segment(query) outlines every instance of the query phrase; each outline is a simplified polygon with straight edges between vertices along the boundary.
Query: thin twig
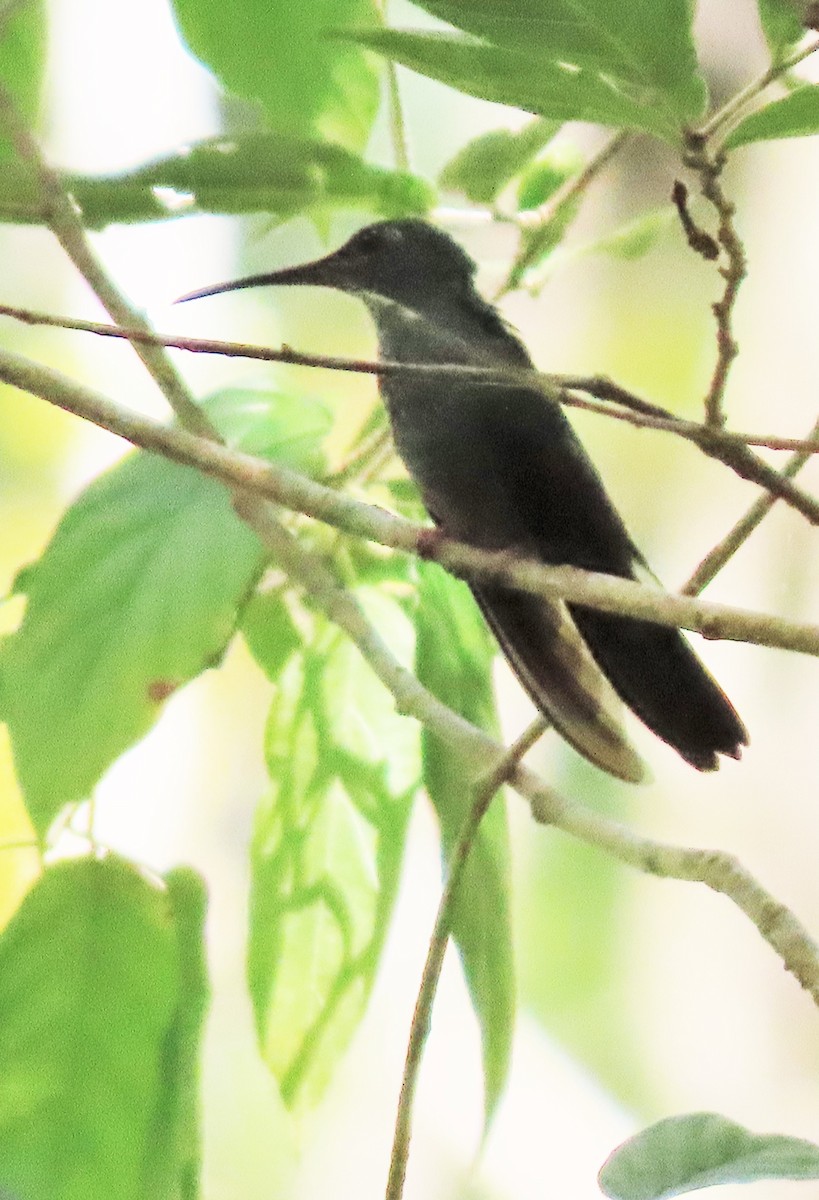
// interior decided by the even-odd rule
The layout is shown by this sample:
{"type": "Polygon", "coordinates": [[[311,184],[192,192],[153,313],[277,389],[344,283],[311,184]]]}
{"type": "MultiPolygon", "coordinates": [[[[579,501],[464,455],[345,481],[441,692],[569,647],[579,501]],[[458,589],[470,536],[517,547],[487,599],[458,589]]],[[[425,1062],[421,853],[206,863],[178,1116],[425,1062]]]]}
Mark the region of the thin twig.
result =
{"type": "Polygon", "coordinates": [[[785,474],[780,472],[751,451],[750,445],[763,446],[770,449],[797,449],[811,453],[819,450],[819,443],[767,435],[737,433],[696,422],[686,421],[657,406],[641,400],[605,378],[593,377],[585,380],[580,377],[547,376],[557,386],[564,385],[558,396],[561,403],[619,419],[639,428],[646,428],[673,433],[695,444],[703,453],[727,466],[742,478],[761,486],[774,497],[784,500],[815,525],[819,514],[819,501],[793,484],[785,474]],[[624,412],[581,400],[565,390],[567,379],[570,385],[623,406],[624,412]]]}
{"type": "Polygon", "coordinates": [[[819,50],[819,40],[816,39],[781,62],[773,64],[764,74],[737,93],[698,130],[700,137],[709,141],[727,124],[731,123],[773,82],[799,63],[819,50]]]}
{"type": "Polygon", "coordinates": [[[812,449],[811,443],[765,435],[735,433],[678,418],[665,409],[642,400],[603,377],[559,376],[529,368],[487,367],[453,363],[434,364],[363,360],[304,353],[285,346],[278,348],[261,347],[248,344],[152,333],[95,322],[56,317],[9,305],[0,305],[0,314],[26,323],[63,328],[143,344],[154,344],[193,353],[202,353],[380,376],[417,374],[440,378],[479,379],[484,382],[517,383],[539,388],[545,396],[559,403],[605,415],[637,426],[673,433],[695,443],[703,453],[724,463],[745,479],[765,488],[805,516],[813,524],[819,524],[819,502],[748,449],[751,444],[776,449],[812,449]],[[620,411],[576,397],[570,389],[578,388],[622,406],[627,411],[620,411]]]}
{"type": "Polygon", "coordinates": [[[410,1141],[413,1106],[423,1051],[429,1033],[432,1008],[450,935],[452,914],[460,883],[481,822],[497,792],[523,757],[541,736],[549,724],[539,716],[476,786],[473,803],[464,821],[451,854],[445,886],[442,893],[428,949],[412,1020],[398,1106],[385,1200],[400,1200],[403,1193],[410,1141]]]}
{"type": "Polygon", "coordinates": [[[685,184],[680,180],[675,180],[672,190],[672,201],[675,206],[689,245],[692,249],[707,261],[714,261],[718,259],[720,251],[719,245],[712,236],[702,229],[694,220],[689,210],[688,203],[688,191],[685,184]]]}
{"type": "Polygon", "coordinates": [[[384,446],[390,442],[390,432],[387,424],[386,413],[378,427],[365,438],[361,442],[333,474],[331,481],[338,486],[361,476],[363,471],[368,470],[373,461],[380,462],[384,446]]]}
{"type": "MultiPolygon", "coordinates": [[[[8,91],[0,85],[0,125],[14,145],[21,158],[31,166],[37,180],[49,227],[69,258],[92,289],[114,322],[149,335],[151,329],[140,312],[130,304],[111,280],[92,248],[75,205],[64,190],[58,174],[45,160],[36,141],[22,120],[8,91]]],[[[215,436],[215,430],[194,400],[164,350],[153,341],[130,339],[136,352],[178,417],[190,431],[209,437],[215,436]]]]}
{"type": "Polygon", "coordinates": [[[565,566],[554,567],[519,556],[514,550],[490,551],[452,540],[437,530],[411,522],[322,485],[279,464],[270,463],[124,409],[90,389],[78,385],[61,374],[10,352],[0,354],[0,379],[90,421],[138,445],[218,478],[244,498],[265,498],[360,537],[434,561],[455,575],[506,584],[523,592],[561,598],[572,603],[698,632],[709,638],[745,641],[819,656],[819,627],[742,609],[671,594],[626,579],[565,566]]]}
{"type": "Polygon", "coordinates": [[[725,153],[721,152],[714,156],[708,154],[705,142],[699,135],[689,133],[685,163],[699,175],[701,194],[713,207],[719,218],[717,240],[725,255],[726,264],[719,269],[725,283],[722,297],[712,305],[717,325],[717,360],[704,403],[706,425],[720,429],[726,421],[723,402],[729,371],[739,352],[732,325],[733,310],[740,287],[747,273],[747,263],[743,244],[734,227],[735,206],[729,201],[722,188],[721,177],[726,161],[725,153]]]}
{"type": "MultiPolygon", "coordinates": [[[[721,541],[709,551],[681,590],[683,594],[698,595],[713,579],[755,531],[776,503],[776,497],[768,493],[758,498],[721,541]]],[[[812,447],[819,439],[819,422],[817,420],[802,446],[782,468],[782,477],[793,478],[812,457],[812,447]]]]}
{"type": "Polygon", "coordinates": [[[779,957],[786,968],[819,1006],[819,948],[795,916],[760,884],[734,856],[723,852],[673,846],[646,839],[599,814],[552,792],[538,797],[539,779],[524,767],[518,767],[510,782],[530,802],[534,818],[608,852],[622,862],[642,871],[659,877],[700,882],[731,900],[750,920],[779,957]]]}
{"type": "Polygon", "coordinates": [[[0,842],[0,853],[9,851],[31,850],[35,851],[40,855],[41,849],[39,842],[33,838],[28,838],[16,840],[0,842]]]}
{"type": "MultiPolygon", "coordinates": [[[[408,173],[411,169],[406,128],[398,78],[397,66],[394,60],[386,59],[386,76],[388,96],[388,108],[392,148],[396,169],[408,173]]],[[[386,22],[387,10],[387,0],[378,0],[378,6],[382,17],[386,22]]]]}
{"type": "MultiPolygon", "coordinates": [[[[582,170],[570,178],[541,206],[532,212],[517,215],[515,222],[525,234],[527,239],[524,245],[528,247],[528,254],[534,258],[539,252],[537,245],[537,231],[546,231],[552,222],[565,206],[582,196],[594,180],[632,137],[630,130],[623,130],[614,135],[591,157],[582,170]]],[[[515,287],[515,278],[520,278],[527,268],[527,251],[516,257],[511,269],[493,296],[493,301],[497,302],[515,287]]]]}

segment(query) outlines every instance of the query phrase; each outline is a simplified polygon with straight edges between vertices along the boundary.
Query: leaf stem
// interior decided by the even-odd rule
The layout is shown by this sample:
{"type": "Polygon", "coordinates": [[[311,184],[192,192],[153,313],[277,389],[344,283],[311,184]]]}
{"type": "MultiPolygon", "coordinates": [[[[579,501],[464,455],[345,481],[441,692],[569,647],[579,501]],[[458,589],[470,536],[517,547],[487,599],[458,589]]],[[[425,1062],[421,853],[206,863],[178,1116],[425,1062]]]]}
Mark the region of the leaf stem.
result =
{"type": "MultiPolygon", "coordinates": [[[[386,74],[390,131],[394,158],[396,169],[402,172],[409,172],[411,168],[406,127],[395,60],[387,58],[386,63],[386,74]]],[[[388,4],[388,0],[377,0],[382,19],[386,22],[388,4]]]]}
{"type": "Polygon", "coordinates": [[[595,179],[630,139],[632,135],[629,130],[622,130],[609,139],[588,161],[581,171],[570,178],[539,208],[532,213],[519,214],[514,222],[526,235],[524,243],[507,275],[492,298],[496,302],[515,288],[530,264],[540,254],[538,233],[547,231],[550,225],[565,207],[581,197],[595,179]]]}
{"type": "Polygon", "coordinates": [[[706,141],[710,141],[718,131],[741,115],[743,109],[751,103],[774,81],[793,67],[819,50],[819,39],[815,39],[806,46],[796,51],[792,55],[781,62],[772,64],[766,72],[737,93],[696,132],[706,141]]]}

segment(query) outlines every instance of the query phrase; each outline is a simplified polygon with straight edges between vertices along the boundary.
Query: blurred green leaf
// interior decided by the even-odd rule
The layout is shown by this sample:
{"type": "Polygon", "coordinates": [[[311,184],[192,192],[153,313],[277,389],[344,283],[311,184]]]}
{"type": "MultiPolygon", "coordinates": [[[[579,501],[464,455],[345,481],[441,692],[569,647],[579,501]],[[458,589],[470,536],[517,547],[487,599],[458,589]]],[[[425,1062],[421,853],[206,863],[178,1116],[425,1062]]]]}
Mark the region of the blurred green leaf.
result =
{"type": "Polygon", "coordinates": [[[163,1193],[162,1163],[174,1166],[178,1183],[169,1193],[173,1200],[199,1200],[201,1148],[199,1067],[204,1024],[209,1000],[209,988],[205,947],[205,926],[207,895],[202,878],[190,868],[182,867],[169,871],[164,880],[177,943],[180,998],[174,1020],[162,1049],[162,1088],[156,1107],[151,1137],[153,1149],[146,1159],[144,1196],[161,1197],[163,1193]]]}
{"type": "Polygon", "coordinates": [[[692,34],[694,0],[634,0],[626,5],[615,5],[609,0],[519,0],[501,5],[495,0],[418,0],[419,6],[443,20],[494,45],[531,54],[553,63],[565,63],[622,81],[644,104],[662,106],[675,125],[696,121],[704,111],[706,95],[705,83],[699,74],[692,34]]]}
{"type": "MultiPolygon", "coordinates": [[[[495,799],[482,822],[462,878],[453,912],[452,934],[459,951],[469,991],[481,1029],[487,1124],[493,1115],[507,1077],[515,1018],[515,973],[511,934],[509,845],[504,803],[501,795],[495,799]]],[[[416,615],[417,640],[416,667],[419,680],[443,702],[480,727],[493,732],[497,725],[490,669],[496,651],[467,585],[450,577],[434,564],[421,563],[418,607],[416,615]]],[[[448,858],[475,798],[468,764],[426,730],[422,735],[424,782],[440,822],[444,853],[448,858]]]]}
{"type": "Polygon", "coordinates": [[[347,36],[422,74],[438,80],[470,95],[519,108],[557,121],[578,120],[619,127],[639,128],[674,142],[679,141],[679,129],[666,110],[628,95],[605,77],[590,70],[575,69],[522,50],[497,46],[454,35],[394,30],[348,32],[347,36]]]}
{"type": "MultiPolygon", "coordinates": [[[[521,1002],[553,1039],[558,1039],[573,1059],[597,1079],[604,1090],[626,1107],[636,1110],[657,1103],[655,1074],[640,1052],[642,1033],[629,1004],[628,956],[629,918],[628,879],[614,860],[600,855],[596,848],[574,840],[540,836],[533,831],[516,877],[514,896],[521,1002]]],[[[590,807],[617,821],[627,821],[626,797],[630,794],[617,780],[603,774],[564,747],[555,746],[550,781],[561,794],[581,796],[590,807]]]]}
{"type": "Polygon", "coordinates": [[[103,860],[87,858],[60,863],[48,869],[26,898],[0,940],[0,1193],[36,1200],[96,1200],[187,1200],[197,1173],[198,1147],[189,1140],[195,1128],[196,1077],[204,991],[201,942],[202,899],[177,907],[178,897],[153,886],[123,860],[110,856],[103,860]]]}
{"type": "Polygon", "coordinates": [[[439,178],[440,187],[461,192],[474,203],[491,204],[504,188],[559,131],[561,122],[537,119],[516,132],[504,129],[496,130],[483,134],[467,143],[443,169],[439,178]]]}
{"type": "MultiPolygon", "coordinates": [[[[417,790],[420,772],[417,728],[396,714],[393,700],[349,641],[317,616],[315,634],[303,654],[291,659],[279,680],[268,723],[265,749],[273,789],[257,815],[253,843],[248,975],[262,1055],[276,1077],[286,1105],[299,1110],[315,1105],[360,1019],[376,971],[395,896],[411,800],[417,790]]],[[[412,627],[395,600],[368,587],[357,594],[377,628],[403,662],[412,660],[412,627]]]]}
{"type": "Polygon", "coordinates": [[[327,469],[322,444],[333,425],[333,414],[321,398],[304,393],[296,395],[252,389],[226,388],[212,395],[203,402],[203,408],[222,435],[228,447],[271,460],[285,463],[293,469],[312,476],[319,476],[327,469]]]}
{"type": "MultiPolygon", "coordinates": [[[[124,173],[96,177],[63,172],[61,180],[77,204],[87,227],[102,228],[110,224],[165,220],[203,213],[241,214],[265,211],[281,221],[303,211],[315,216],[338,208],[361,209],[387,218],[423,214],[434,204],[435,190],[420,177],[373,166],[346,149],[315,139],[272,133],[254,133],[204,140],[124,173]]],[[[41,224],[43,220],[36,181],[30,166],[14,163],[0,175],[0,218],[8,222],[41,224]]]]}
{"type": "Polygon", "coordinates": [[[771,55],[773,63],[780,64],[802,39],[805,33],[803,20],[807,6],[806,0],[757,0],[760,21],[771,55]]]}
{"type": "Polygon", "coordinates": [[[579,210],[583,197],[576,194],[568,196],[556,206],[549,219],[534,227],[522,229],[518,250],[504,286],[504,290],[512,290],[525,284],[527,273],[537,267],[560,245],[579,210]]]}
{"type": "Polygon", "coordinates": [[[275,0],[235,0],[230,6],[207,0],[172,0],[179,29],[191,51],[216,75],[224,89],[260,104],[271,127],[279,132],[304,136],[318,136],[356,150],[362,149],[368,140],[379,102],[379,79],[373,65],[360,50],[326,36],[339,26],[352,23],[367,26],[379,23],[378,5],[372,0],[275,0]]]}
{"type": "Polygon", "coordinates": [[[746,1183],[764,1179],[819,1179],[819,1146],[805,1140],[778,1135],[757,1135],[718,1114],[696,1113],[663,1120],[639,1133],[615,1150],[601,1169],[598,1179],[603,1192],[616,1200],[657,1200],[725,1183],[746,1183]]]}
{"type": "Polygon", "coordinates": [[[552,197],[559,188],[583,168],[584,160],[577,150],[571,146],[565,146],[543,156],[529,165],[523,173],[518,186],[517,205],[519,211],[529,211],[539,207],[552,197]]]}
{"type": "Polygon", "coordinates": [[[241,632],[254,658],[271,681],[275,682],[292,653],[301,645],[301,637],[295,624],[286,600],[280,589],[267,592],[260,592],[252,596],[242,611],[240,625],[241,632]]]}
{"type": "Polygon", "coordinates": [[[819,85],[803,85],[783,98],[770,104],[745,118],[731,133],[726,140],[726,147],[733,148],[754,142],[814,135],[819,132],[819,85]]]}
{"type": "Polygon", "coordinates": [[[671,204],[661,208],[647,212],[617,228],[611,233],[589,244],[585,249],[590,253],[605,253],[615,257],[631,261],[638,259],[647,253],[653,248],[661,234],[672,224],[677,216],[676,210],[671,204]]]}
{"type": "Polygon", "coordinates": [[[67,512],[42,558],[19,577],[17,588],[28,595],[27,608],[21,630],[4,644],[0,665],[5,713],[10,729],[17,771],[31,819],[43,834],[63,805],[86,797],[110,763],[150,729],[168,696],[218,659],[233,631],[240,603],[261,571],[265,556],[256,538],[234,513],[226,489],[195,471],[150,455],[133,455],[91,485],[67,512]]]}
{"type": "MultiPolygon", "coordinates": [[[[42,558],[19,574],[15,588],[29,597],[22,626],[0,646],[0,687],[18,775],[34,825],[42,834],[64,804],[85,798],[113,760],[149,730],[168,695],[218,660],[234,631],[239,610],[264,565],[264,553],[256,537],[234,512],[228,491],[216,481],[154,455],[132,454],[89,486],[65,514],[42,558]]],[[[318,460],[315,446],[310,449],[309,428],[317,438],[325,425],[322,408],[279,396],[236,391],[215,397],[205,406],[232,442],[243,437],[263,453],[302,467],[318,460]]]]}
{"type": "MultiPolygon", "coordinates": [[[[0,28],[0,79],[26,125],[36,129],[38,122],[46,54],[46,17],[43,0],[27,0],[8,16],[4,16],[0,28]]],[[[5,171],[9,161],[16,158],[17,154],[6,137],[0,135],[0,160],[5,171]]]]}

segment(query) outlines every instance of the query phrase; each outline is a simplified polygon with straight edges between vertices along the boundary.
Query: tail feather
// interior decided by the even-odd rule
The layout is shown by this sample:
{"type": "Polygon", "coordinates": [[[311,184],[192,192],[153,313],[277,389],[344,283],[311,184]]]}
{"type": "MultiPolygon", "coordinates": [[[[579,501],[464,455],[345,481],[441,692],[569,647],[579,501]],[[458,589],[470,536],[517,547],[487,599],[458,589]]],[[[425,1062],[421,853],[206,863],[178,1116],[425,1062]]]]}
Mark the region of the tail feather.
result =
{"type": "Polygon", "coordinates": [[[686,761],[702,771],[718,769],[720,753],[739,758],[748,740],[747,731],[728,698],[701,662],[680,630],[635,619],[573,606],[572,613],[575,622],[600,667],[622,699],[655,734],[675,748],[686,761]]]}
{"type": "Polygon", "coordinates": [[[622,702],[589,651],[564,603],[543,599],[498,587],[476,588],[472,590],[486,619],[521,682],[537,706],[552,722],[557,730],[578,752],[604,770],[628,782],[639,783],[647,777],[645,765],[629,741],[622,726],[622,702]]]}

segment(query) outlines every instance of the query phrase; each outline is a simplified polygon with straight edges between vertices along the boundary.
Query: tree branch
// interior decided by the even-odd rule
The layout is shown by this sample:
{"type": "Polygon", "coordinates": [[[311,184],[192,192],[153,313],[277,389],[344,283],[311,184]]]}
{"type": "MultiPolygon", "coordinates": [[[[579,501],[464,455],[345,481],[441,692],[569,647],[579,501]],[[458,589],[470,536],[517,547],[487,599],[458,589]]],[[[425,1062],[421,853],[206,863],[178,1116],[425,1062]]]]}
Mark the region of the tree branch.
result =
{"type": "MultiPolygon", "coordinates": [[[[131,305],[111,280],[92,248],[75,205],[64,189],[58,175],[45,160],[36,141],[22,120],[8,91],[0,85],[0,125],[6,132],[22,159],[32,167],[38,184],[47,224],[71,261],[92,289],[114,322],[144,333],[150,333],[150,327],[138,309],[131,305]]],[[[206,437],[215,435],[215,431],[193,398],[164,350],[153,341],[132,339],[135,351],[183,424],[192,431],[206,437]]]]}
{"type": "Polygon", "coordinates": [[[711,639],[737,640],[819,656],[819,627],[724,605],[666,593],[628,580],[569,567],[552,567],[520,557],[513,550],[487,551],[452,540],[439,531],[418,525],[315,482],[279,464],[272,464],[118,407],[105,398],[54,371],[14,354],[0,354],[0,380],[25,390],[145,448],[210,474],[239,492],[264,497],[356,536],[435,561],[455,575],[506,584],[528,593],[561,597],[569,602],[698,632],[711,639]]]}
{"type": "MultiPolygon", "coordinates": [[[[775,505],[777,498],[769,493],[758,498],[719,543],[706,555],[682,589],[683,594],[697,595],[706,587],[748,539],[775,505]]],[[[793,478],[809,460],[812,454],[811,446],[819,440],[819,421],[817,421],[807,436],[803,447],[789,459],[782,470],[782,477],[793,478]]]]}
{"type": "Polygon", "coordinates": [[[724,394],[731,365],[739,353],[739,348],[733,334],[732,320],[734,307],[740,287],[747,273],[747,265],[744,247],[734,227],[735,206],[729,201],[722,188],[720,180],[726,161],[725,151],[720,151],[714,157],[708,153],[706,140],[698,133],[688,133],[684,163],[698,174],[703,197],[712,205],[719,219],[717,240],[725,256],[726,265],[719,269],[725,283],[722,297],[712,305],[717,325],[717,359],[704,404],[706,424],[714,428],[722,427],[726,420],[723,405],[724,394]]]}
{"type": "Polygon", "coordinates": [[[736,94],[719,110],[711,118],[698,132],[703,140],[710,141],[726,125],[732,125],[747,107],[773,82],[795,66],[819,50],[819,39],[815,39],[806,46],[796,51],[789,57],[778,63],[774,63],[763,75],[736,94]]]}
{"type": "Polygon", "coordinates": [[[518,382],[541,390],[545,396],[556,402],[621,420],[636,426],[670,432],[693,442],[708,456],[724,463],[749,482],[758,484],[802,514],[812,524],[819,524],[819,502],[749,450],[751,443],[774,449],[800,448],[819,453],[819,441],[809,442],[767,435],[735,433],[675,417],[669,411],[641,399],[604,377],[561,376],[525,368],[492,368],[453,364],[402,363],[354,359],[303,353],[287,347],[271,348],[211,339],[190,338],[122,328],[95,322],[56,317],[8,305],[0,305],[0,314],[28,323],[64,328],[144,344],[153,344],[194,353],[214,354],[380,376],[421,374],[438,378],[472,378],[505,384],[518,382]],[[572,389],[582,390],[622,407],[617,409],[575,396],[572,389]]]}
{"type": "Polygon", "coordinates": [[[660,877],[700,882],[728,898],[749,918],[789,971],[819,1007],[819,948],[792,912],[778,901],[731,855],[723,852],[673,846],[646,839],[594,812],[551,792],[540,798],[538,776],[519,766],[510,782],[530,802],[535,819],[560,829],[583,841],[605,850],[621,861],[646,873],[660,877]]]}
{"type": "Polygon", "coordinates": [[[527,269],[536,263],[543,253],[541,234],[548,236],[549,227],[567,205],[580,199],[595,179],[631,138],[631,130],[621,130],[613,136],[595,153],[578,173],[570,177],[546,202],[533,212],[517,214],[514,222],[525,234],[525,240],[509,272],[493,296],[495,303],[513,290],[527,269]]]}

